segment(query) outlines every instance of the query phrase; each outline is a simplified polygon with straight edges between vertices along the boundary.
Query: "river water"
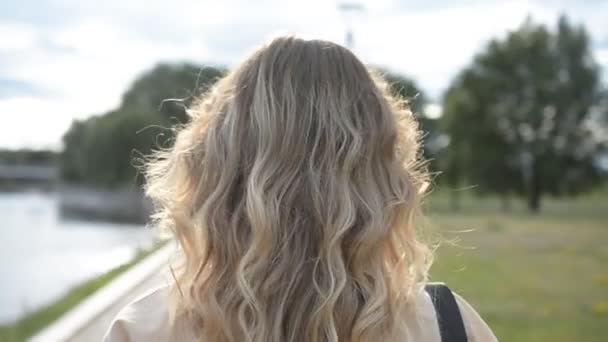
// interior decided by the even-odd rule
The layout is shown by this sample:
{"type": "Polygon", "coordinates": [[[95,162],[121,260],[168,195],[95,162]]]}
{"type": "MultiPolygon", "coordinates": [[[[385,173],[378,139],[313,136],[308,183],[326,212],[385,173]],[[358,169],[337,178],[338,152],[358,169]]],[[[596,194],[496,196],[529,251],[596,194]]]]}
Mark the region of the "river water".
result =
{"type": "Polygon", "coordinates": [[[29,192],[25,193],[0,193],[0,324],[12,322],[23,314],[57,298],[74,286],[92,277],[130,260],[138,247],[146,247],[153,241],[153,235],[150,230],[139,225],[117,224],[112,223],[66,220],[60,218],[58,212],[58,202],[55,193],[29,192]]]}

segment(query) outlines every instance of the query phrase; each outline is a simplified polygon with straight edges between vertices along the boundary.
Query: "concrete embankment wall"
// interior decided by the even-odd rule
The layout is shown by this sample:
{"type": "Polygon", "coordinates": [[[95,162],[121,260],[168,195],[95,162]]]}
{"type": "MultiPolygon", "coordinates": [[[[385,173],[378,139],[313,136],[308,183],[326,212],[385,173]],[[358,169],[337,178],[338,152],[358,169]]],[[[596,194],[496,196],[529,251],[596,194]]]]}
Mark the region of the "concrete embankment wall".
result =
{"type": "Polygon", "coordinates": [[[144,197],[142,190],[135,186],[126,186],[110,189],[62,183],[57,188],[61,214],[66,217],[80,217],[88,219],[98,219],[116,221],[140,223],[146,222],[152,209],[152,204],[150,200],[144,197]]]}

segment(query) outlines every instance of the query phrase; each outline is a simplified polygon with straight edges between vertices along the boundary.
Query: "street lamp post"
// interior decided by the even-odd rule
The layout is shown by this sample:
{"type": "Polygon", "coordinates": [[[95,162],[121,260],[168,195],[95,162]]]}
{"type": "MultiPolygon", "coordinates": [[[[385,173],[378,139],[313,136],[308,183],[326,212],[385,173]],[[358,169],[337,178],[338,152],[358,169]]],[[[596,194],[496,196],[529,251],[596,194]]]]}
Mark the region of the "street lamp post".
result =
{"type": "Polygon", "coordinates": [[[345,42],[345,46],[350,49],[354,49],[354,34],[353,29],[354,19],[354,15],[363,11],[364,8],[362,4],[355,2],[345,1],[338,4],[338,8],[344,15],[346,23],[345,42]]]}

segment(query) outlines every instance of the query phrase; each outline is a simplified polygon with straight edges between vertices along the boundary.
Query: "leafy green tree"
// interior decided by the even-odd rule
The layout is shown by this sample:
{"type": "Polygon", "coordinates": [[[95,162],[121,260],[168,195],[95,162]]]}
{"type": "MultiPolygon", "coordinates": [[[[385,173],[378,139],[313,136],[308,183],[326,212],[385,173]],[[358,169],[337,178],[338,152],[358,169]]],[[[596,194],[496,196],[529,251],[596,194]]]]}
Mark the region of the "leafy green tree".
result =
{"type": "Polygon", "coordinates": [[[142,181],[132,163],[142,155],[149,154],[153,148],[166,147],[172,141],[173,131],[169,128],[176,124],[185,123],[187,119],[185,110],[195,96],[204,91],[223,74],[223,70],[211,67],[202,68],[189,64],[171,65],[161,64],[138,78],[124,95],[121,106],[107,113],[81,121],[74,121],[70,129],[63,137],[64,147],[60,160],[60,164],[62,179],[72,182],[109,187],[142,181]]]}
{"type": "Polygon", "coordinates": [[[381,69],[381,72],[390,86],[392,91],[410,102],[412,111],[418,122],[423,133],[423,150],[425,159],[430,161],[429,169],[436,170],[435,159],[438,149],[438,140],[441,134],[439,130],[438,119],[430,118],[425,114],[425,107],[428,103],[428,99],[424,93],[414,80],[405,76],[396,73],[381,69]]]}
{"type": "Polygon", "coordinates": [[[83,142],[80,148],[83,162],[81,168],[85,181],[89,183],[108,187],[126,183],[134,183],[136,179],[136,169],[132,166],[133,153],[149,153],[155,138],[156,131],[145,127],[157,125],[161,123],[160,117],[138,109],[121,110],[108,113],[89,122],[86,128],[83,142]]]}
{"type": "Polygon", "coordinates": [[[175,65],[165,64],[160,64],[137,79],[130,88],[123,96],[122,107],[132,107],[146,109],[152,112],[160,112],[167,123],[173,124],[178,123],[183,123],[188,119],[185,110],[194,97],[207,90],[209,86],[225,73],[224,69],[212,67],[203,67],[191,64],[179,64],[175,65]]]}
{"type": "Polygon", "coordinates": [[[442,159],[448,181],[453,184],[464,182],[477,185],[480,190],[487,192],[525,194],[530,210],[539,211],[542,194],[570,195],[585,191],[600,180],[596,158],[603,147],[601,139],[591,129],[606,118],[606,108],[601,106],[602,90],[599,68],[592,57],[589,37],[583,27],[571,25],[564,16],[558,22],[556,32],[550,32],[546,27],[534,23],[529,19],[517,30],[508,34],[505,39],[491,41],[485,50],[474,58],[473,63],[463,71],[446,92],[441,123],[450,138],[450,145],[442,159]]]}
{"type": "Polygon", "coordinates": [[[85,129],[86,123],[93,119],[91,118],[88,120],[74,120],[69,129],[63,136],[63,142],[64,148],[60,155],[59,160],[60,176],[62,180],[76,183],[84,181],[84,171],[83,169],[85,165],[84,154],[81,147],[84,139],[85,129]]]}
{"type": "Polygon", "coordinates": [[[378,69],[390,86],[392,91],[404,98],[409,100],[414,114],[424,119],[424,107],[428,102],[426,95],[414,80],[406,76],[384,69],[378,69]]]}

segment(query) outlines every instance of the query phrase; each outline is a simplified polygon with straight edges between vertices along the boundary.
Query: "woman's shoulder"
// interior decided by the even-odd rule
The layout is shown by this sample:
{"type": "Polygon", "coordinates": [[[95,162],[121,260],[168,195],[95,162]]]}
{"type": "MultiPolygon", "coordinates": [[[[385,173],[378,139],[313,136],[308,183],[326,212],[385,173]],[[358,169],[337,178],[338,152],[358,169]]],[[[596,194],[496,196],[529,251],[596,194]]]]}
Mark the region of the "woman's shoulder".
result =
{"type": "MultiPolygon", "coordinates": [[[[491,329],[472,306],[460,295],[450,289],[456,303],[461,316],[467,337],[468,342],[491,342],[498,341],[491,329]]],[[[426,290],[421,290],[416,299],[416,313],[419,317],[418,320],[423,320],[427,325],[432,323],[432,329],[439,337],[439,328],[434,304],[430,294],[426,290]]]]}
{"type": "Polygon", "coordinates": [[[463,298],[458,294],[453,292],[455,298],[459,308],[462,318],[469,342],[484,341],[482,342],[488,341],[489,342],[498,341],[496,337],[485,321],[481,317],[475,309],[463,298]]]}
{"type": "Polygon", "coordinates": [[[125,306],[117,315],[112,322],[104,337],[103,342],[109,342],[148,341],[165,341],[169,340],[169,317],[168,308],[169,286],[165,285],[149,290],[125,306]]]}
{"type": "MultiPolygon", "coordinates": [[[[148,291],[124,307],[116,316],[106,333],[103,340],[105,342],[158,341],[167,341],[171,340],[169,321],[169,314],[168,305],[170,290],[168,284],[148,291]]],[[[410,340],[433,341],[438,341],[440,336],[434,304],[428,292],[421,289],[415,297],[413,310],[408,318],[408,327],[410,340]]],[[[492,331],[472,306],[459,294],[452,292],[462,317],[467,337],[469,342],[493,342],[498,340],[492,331]]]]}

